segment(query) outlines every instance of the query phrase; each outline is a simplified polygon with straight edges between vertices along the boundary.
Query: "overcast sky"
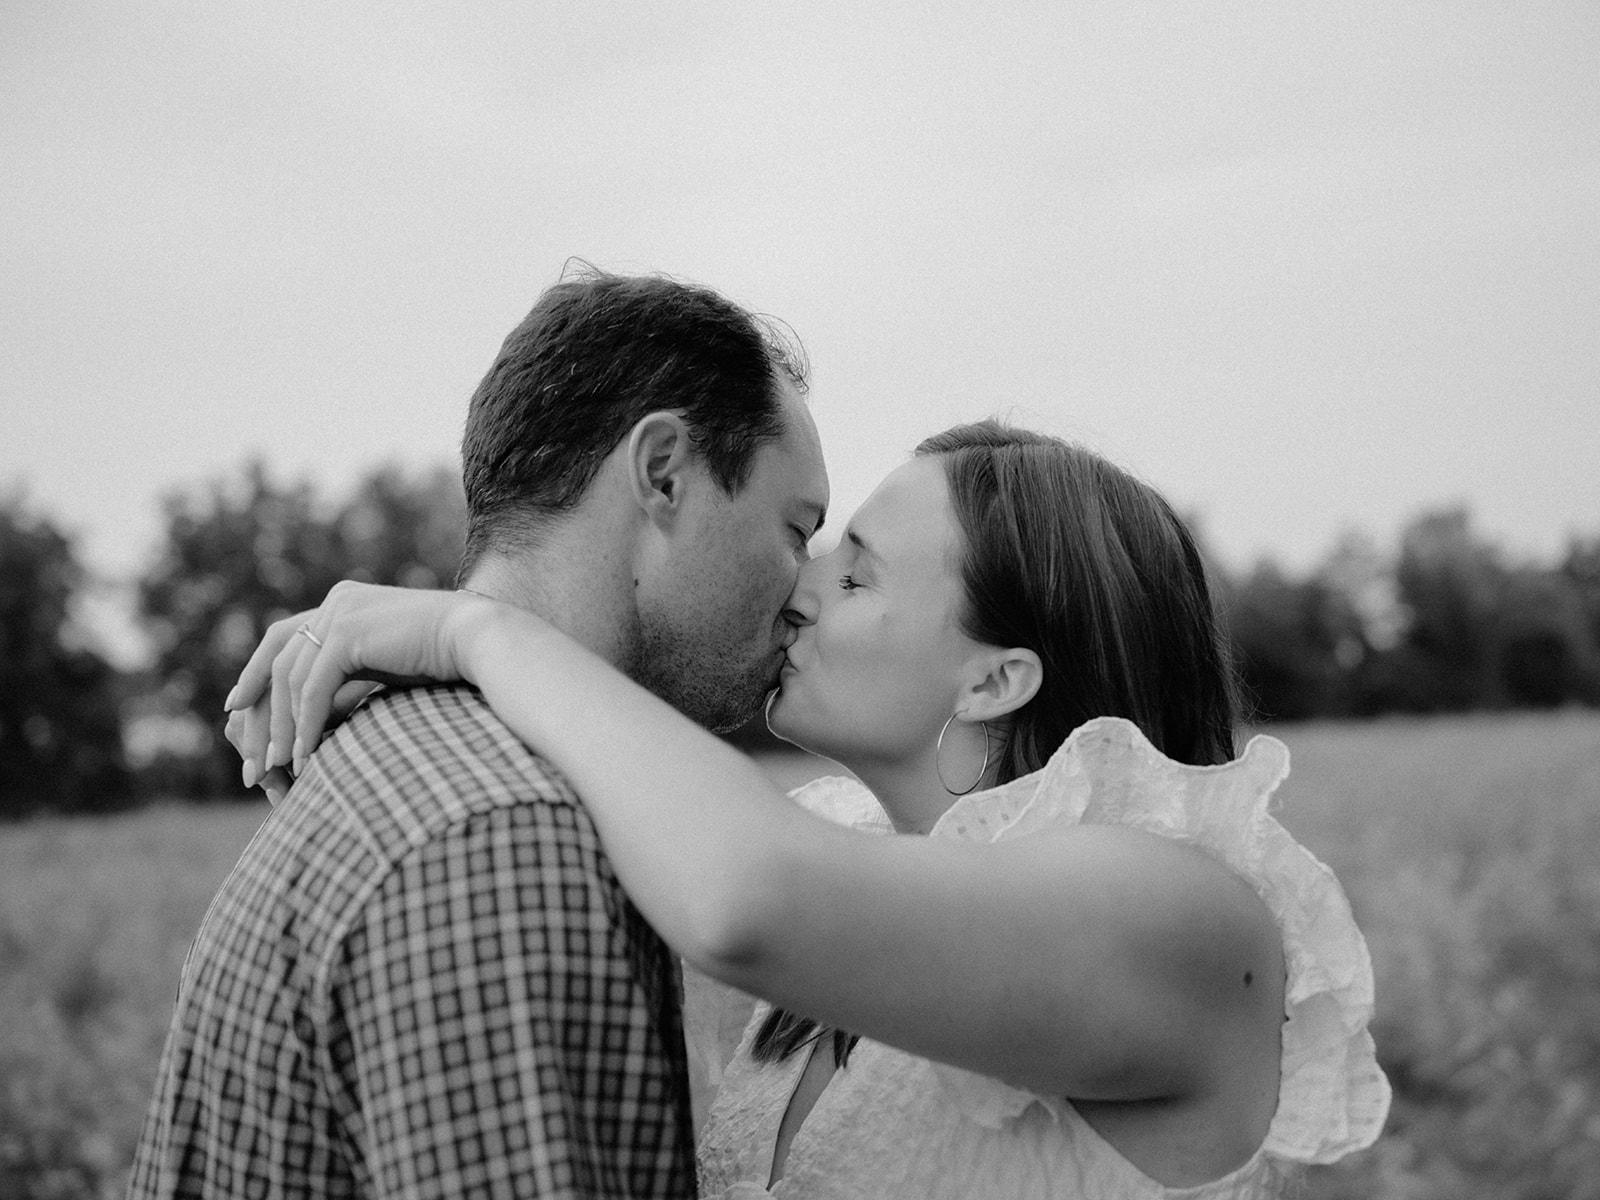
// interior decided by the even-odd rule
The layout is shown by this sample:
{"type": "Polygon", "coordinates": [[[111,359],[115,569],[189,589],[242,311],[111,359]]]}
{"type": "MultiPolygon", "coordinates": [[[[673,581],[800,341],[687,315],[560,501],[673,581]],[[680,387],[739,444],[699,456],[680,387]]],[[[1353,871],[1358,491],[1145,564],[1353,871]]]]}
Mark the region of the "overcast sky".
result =
{"type": "Polygon", "coordinates": [[[126,579],[152,554],[162,493],[237,474],[249,454],[336,493],[377,462],[453,462],[466,400],[506,333],[573,254],[612,269],[655,269],[703,282],[792,324],[813,359],[813,399],[842,515],[922,436],[955,421],[998,412],[1089,442],[1163,489],[1234,567],[1269,554],[1295,569],[1313,564],[1348,526],[1388,543],[1420,509],[1466,502],[1481,533],[1515,553],[1553,559],[1571,534],[1600,535],[1600,7],[1591,2],[1343,0],[1340,4],[948,4],[266,3],[6,1],[0,27],[0,489],[23,484],[34,505],[71,529],[97,572],[126,579]]]}

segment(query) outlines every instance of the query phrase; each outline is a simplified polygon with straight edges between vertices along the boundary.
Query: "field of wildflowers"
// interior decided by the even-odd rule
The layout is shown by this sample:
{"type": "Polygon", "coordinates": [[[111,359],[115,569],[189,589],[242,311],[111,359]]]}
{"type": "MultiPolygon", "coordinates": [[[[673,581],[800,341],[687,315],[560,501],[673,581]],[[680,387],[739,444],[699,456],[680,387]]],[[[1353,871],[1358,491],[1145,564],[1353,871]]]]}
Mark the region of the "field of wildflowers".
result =
{"type": "MultiPolygon", "coordinates": [[[[1600,764],[1600,715],[1562,714],[1286,726],[1274,730],[1292,749],[1295,770],[1280,794],[1280,818],[1341,876],[1372,947],[1378,984],[1377,1043],[1397,1096],[1389,1128],[1374,1150],[1307,1178],[1306,1199],[1600,1200],[1600,764]]],[[[267,812],[254,805],[157,809],[115,817],[41,820],[0,828],[0,1196],[14,1200],[120,1197],[187,945],[213,893],[267,812]]],[[[793,784],[819,768],[790,758],[772,763],[773,773],[793,784]]]]}

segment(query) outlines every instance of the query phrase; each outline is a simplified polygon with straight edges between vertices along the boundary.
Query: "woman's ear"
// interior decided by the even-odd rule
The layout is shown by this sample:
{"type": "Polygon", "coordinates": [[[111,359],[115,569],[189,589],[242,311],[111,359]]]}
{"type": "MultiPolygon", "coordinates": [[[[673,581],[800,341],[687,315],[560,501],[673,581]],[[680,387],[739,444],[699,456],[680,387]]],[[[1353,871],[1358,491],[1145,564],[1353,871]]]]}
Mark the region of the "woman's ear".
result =
{"type": "Polygon", "coordinates": [[[686,474],[692,458],[687,426],[679,414],[669,411],[647,413],[631,429],[626,442],[625,457],[627,476],[632,496],[651,521],[658,524],[669,522],[681,508],[686,474]]]}
{"type": "Polygon", "coordinates": [[[1037,653],[1029,649],[1019,647],[991,651],[975,656],[969,664],[969,681],[963,690],[963,702],[957,713],[968,721],[991,721],[1007,716],[1027,704],[1037,693],[1043,681],[1042,663],[1037,653]]]}

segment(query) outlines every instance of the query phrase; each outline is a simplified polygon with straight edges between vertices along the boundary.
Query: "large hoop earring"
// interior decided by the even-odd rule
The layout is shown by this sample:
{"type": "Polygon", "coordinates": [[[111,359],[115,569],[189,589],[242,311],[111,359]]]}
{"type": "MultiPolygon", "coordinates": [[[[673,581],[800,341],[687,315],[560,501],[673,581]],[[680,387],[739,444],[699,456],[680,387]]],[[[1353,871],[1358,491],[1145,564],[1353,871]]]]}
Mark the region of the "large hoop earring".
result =
{"type": "Polygon", "coordinates": [[[936,774],[942,786],[951,796],[963,796],[975,790],[986,774],[990,756],[990,741],[986,722],[981,722],[984,738],[984,759],[977,776],[966,788],[959,790],[952,788],[946,781],[942,771],[941,756],[943,739],[950,725],[956,718],[956,714],[952,714],[944,724],[936,742],[936,753],[935,764],[936,774]]]}

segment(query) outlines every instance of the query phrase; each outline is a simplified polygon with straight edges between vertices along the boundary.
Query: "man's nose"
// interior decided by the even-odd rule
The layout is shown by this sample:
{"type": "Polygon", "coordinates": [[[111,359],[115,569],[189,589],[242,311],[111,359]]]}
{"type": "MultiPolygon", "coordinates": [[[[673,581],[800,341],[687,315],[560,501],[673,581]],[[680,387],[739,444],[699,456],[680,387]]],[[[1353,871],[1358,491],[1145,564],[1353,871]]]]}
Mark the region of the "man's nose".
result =
{"type": "Polygon", "coordinates": [[[785,609],[781,615],[784,623],[783,628],[783,634],[780,641],[780,648],[782,652],[787,653],[797,640],[799,632],[799,625],[794,621],[790,610],[785,609]]]}
{"type": "Polygon", "coordinates": [[[816,582],[818,577],[818,560],[812,560],[801,565],[791,594],[781,611],[781,617],[795,629],[814,623],[818,608],[818,602],[816,582]]]}
{"type": "Polygon", "coordinates": [[[814,617],[808,616],[804,610],[795,606],[793,595],[789,603],[781,611],[780,615],[782,619],[789,627],[784,643],[785,648],[793,644],[800,628],[813,623],[814,617]]]}

